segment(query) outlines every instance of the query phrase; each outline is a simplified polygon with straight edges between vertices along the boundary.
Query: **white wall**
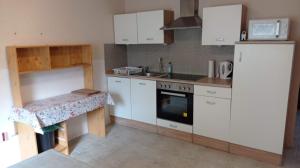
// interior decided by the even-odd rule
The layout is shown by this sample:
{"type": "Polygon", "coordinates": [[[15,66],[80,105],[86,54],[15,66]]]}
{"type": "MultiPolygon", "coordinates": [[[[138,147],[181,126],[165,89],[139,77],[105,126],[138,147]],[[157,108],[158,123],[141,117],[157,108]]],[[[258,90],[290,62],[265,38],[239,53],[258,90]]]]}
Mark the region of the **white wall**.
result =
{"type": "MultiPolygon", "coordinates": [[[[12,103],[7,71],[5,47],[11,45],[32,45],[55,44],[70,44],[85,43],[92,44],[94,52],[94,84],[97,89],[106,90],[106,84],[104,66],[104,43],[113,43],[114,36],[113,33],[113,14],[118,13],[123,13],[124,9],[124,4],[123,0],[0,0],[0,72],[0,133],[3,130],[13,130],[12,124],[7,121],[7,115],[12,103]]],[[[26,102],[37,99],[39,99],[70,92],[71,90],[78,89],[83,87],[83,77],[81,68],[71,69],[25,75],[21,76],[22,92],[26,102]]],[[[84,115],[76,119],[71,120],[69,124],[70,138],[73,138],[87,132],[86,119],[84,115]]],[[[0,148],[0,155],[5,151],[0,148]]],[[[4,161],[0,157],[0,165],[4,161]]]]}

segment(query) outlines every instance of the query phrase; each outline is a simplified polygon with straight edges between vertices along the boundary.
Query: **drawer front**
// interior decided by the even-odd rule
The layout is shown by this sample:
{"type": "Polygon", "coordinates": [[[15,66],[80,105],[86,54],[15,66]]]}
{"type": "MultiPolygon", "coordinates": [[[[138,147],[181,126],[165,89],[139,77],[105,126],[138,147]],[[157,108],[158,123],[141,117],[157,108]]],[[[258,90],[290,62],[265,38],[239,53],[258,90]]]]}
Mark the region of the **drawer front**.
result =
{"type": "Polygon", "coordinates": [[[229,99],[216,98],[212,97],[200,96],[194,96],[194,123],[193,128],[194,134],[196,134],[211,138],[225,141],[229,141],[229,136],[230,116],[231,100],[229,99]]]}
{"type": "Polygon", "coordinates": [[[230,99],[231,97],[231,88],[212,87],[206,86],[201,86],[195,85],[194,88],[194,94],[196,95],[203,96],[216,97],[221,98],[225,98],[230,99]]]}
{"type": "Polygon", "coordinates": [[[191,125],[183,124],[171,121],[161,119],[157,119],[157,125],[163,127],[171,129],[175,129],[176,130],[185,132],[190,133],[192,133],[193,129],[193,127],[191,125]]]}

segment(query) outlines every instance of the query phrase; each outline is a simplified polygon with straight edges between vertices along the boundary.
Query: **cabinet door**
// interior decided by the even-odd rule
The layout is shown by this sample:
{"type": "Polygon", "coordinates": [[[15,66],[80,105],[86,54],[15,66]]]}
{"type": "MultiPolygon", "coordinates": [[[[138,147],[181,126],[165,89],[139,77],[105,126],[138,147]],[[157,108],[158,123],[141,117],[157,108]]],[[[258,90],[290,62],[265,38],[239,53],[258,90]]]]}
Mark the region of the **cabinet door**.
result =
{"type": "Polygon", "coordinates": [[[194,123],[193,128],[194,134],[197,134],[203,136],[220,140],[229,142],[229,137],[230,115],[230,106],[231,100],[229,99],[224,99],[211,97],[199,96],[194,96],[194,123]]]}
{"type": "Polygon", "coordinates": [[[126,78],[109,77],[108,80],[108,88],[109,92],[112,96],[113,100],[115,101],[115,105],[114,106],[110,106],[110,114],[119,117],[129,119],[131,119],[131,108],[130,89],[130,79],[126,78]]]}
{"type": "Polygon", "coordinates": [[[132,79],[131,82],[131,90],[132,110],[132,119],[138,121],[156,125],[156,82],[154,81],[144,80],[132,79]]]}
{"type": "Polygon", "coordinates": [[[242,19],[242,5],[232,5],[228,6],[224,6],[212,7],[204,8],[203,11],[203,18],[202,39],[202,45],[234,45],[236,41],[240,40],[241,27],[242,19]]]}
{"type": "Polygon", "coordinates": [[[231,142],[235,144],[241,145],[274,153],[282,155],[288,99],[291,76],[291,72],[293,57],[294,45],[290,44],[240,44],[235,46],[234,70],[232,96],[231,127],[231,142]]]}
{"type": "Polygon", "coordinates": [[[163,30],[159,30],[164,26],[164,13],[163,9],[158,11],[141,12],[137,14],[138,26],[138,43],[143,44],[159,44],[164,43],[164,32],[163,30]]]}
{"type": "Polygon", "coordinates": [[[115,39],[115,43],[118,44],[137,44],[137,14],[122,14],[120,15],[115,15],[114,18],[114,25],[115,39]]]}

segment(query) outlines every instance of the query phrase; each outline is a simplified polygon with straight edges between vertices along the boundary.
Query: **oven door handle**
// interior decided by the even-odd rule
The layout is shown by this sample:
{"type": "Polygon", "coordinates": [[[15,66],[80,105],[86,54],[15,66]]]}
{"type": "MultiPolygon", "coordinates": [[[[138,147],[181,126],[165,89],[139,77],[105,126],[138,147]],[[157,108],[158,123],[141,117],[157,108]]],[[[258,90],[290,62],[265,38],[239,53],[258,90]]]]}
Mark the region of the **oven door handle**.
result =
{"type": "Polygon", "coordinates": [[[186,97],[186,95],[185,94],[175,93],[167,92],[161,91],[161,94],[166,95],[174,96],[181,97],[186,97]]]}

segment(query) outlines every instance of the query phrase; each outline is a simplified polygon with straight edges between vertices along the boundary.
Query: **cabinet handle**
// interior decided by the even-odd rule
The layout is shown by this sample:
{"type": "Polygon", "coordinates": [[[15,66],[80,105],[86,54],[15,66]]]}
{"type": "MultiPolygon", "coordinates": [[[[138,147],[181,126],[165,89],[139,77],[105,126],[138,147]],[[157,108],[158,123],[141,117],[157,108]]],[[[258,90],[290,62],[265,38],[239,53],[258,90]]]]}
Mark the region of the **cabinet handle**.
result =
{"type": "Polygon", "coordinates": [[[223,42],[225,41],[225,39],[221,37],[217,38],[216,37],[216,41],[223,42]]]}
{"type": "Polygon", "coordinates": [[[126,38],[125,38],[123,39],[121,40],[123,41],[130,41],[126,38]]]}
{"type": "Polygon", "coordinates": [[[177,128],[178,126],[173,124],[169,124],[170,127],[173,128],[177,128]]]}
{"type": "Polygon", "coordinates": [[[242,62],[242,52],[240,52],[239,57],[239,62],[242,62]]]}
{"type": "Polygon", "coordinates": [[[145,86],[147,84],[145,83],[139,83],[139,85],[145,86]]]}
{"type": "Polygon", "coordinates": [[[215,102],[207,101],[205,102],[210,105],[215,105],[216,103],[215,102]]]}
{"type": "Polygon", "coordinates": [[[118,80],[116,81],[114,82],[116,83],[120,83],[122,82],[118,80]]]}
{"type": "Polygon", "coordinates": [[[216,91],[212,91],[208,90],[206,92],[209,94],[216,94],[216,91]]]}
{"type": "Polygon", "coordinates": [[[153,38],[146,38],[147,41],[151,41],[155,39],[153,38]]]}

